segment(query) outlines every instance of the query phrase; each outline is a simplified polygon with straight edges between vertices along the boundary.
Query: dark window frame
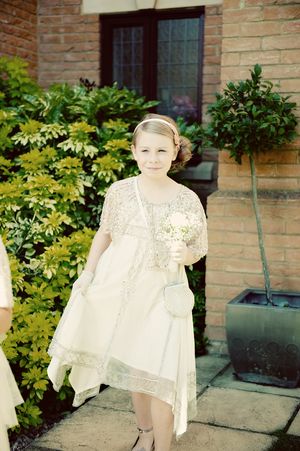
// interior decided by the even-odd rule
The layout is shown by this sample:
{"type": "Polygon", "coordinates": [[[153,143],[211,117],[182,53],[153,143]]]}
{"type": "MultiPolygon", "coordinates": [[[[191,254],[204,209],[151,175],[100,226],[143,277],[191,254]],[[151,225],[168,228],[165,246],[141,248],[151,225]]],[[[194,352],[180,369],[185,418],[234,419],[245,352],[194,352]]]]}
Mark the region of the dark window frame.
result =
{"type": "Polygon", "coordinates": [[[144,32],[143,53],[145,58],[144,65],[147,69],[143,71],[143,86],[142,91],[147,100],[151,100],[156,99],[157,94],[157,24],[159,20],[165,20],[193,18],[199,18],[200,24],[199,36],[198,73],[198,94],[197,99],[198,109],[197,120],[201,123],[202,111],[203,51],[204,45],[204,15],[205,11],[204,7],[191,8],[171,10],[144,10],[136,12],[105,15],[100,16],[100,34],[101,64],[100,68],[101,72],[101,86],[111,85],[112,81],[113,31],[114,27],[124,27],[143,26],[144,32]]]}

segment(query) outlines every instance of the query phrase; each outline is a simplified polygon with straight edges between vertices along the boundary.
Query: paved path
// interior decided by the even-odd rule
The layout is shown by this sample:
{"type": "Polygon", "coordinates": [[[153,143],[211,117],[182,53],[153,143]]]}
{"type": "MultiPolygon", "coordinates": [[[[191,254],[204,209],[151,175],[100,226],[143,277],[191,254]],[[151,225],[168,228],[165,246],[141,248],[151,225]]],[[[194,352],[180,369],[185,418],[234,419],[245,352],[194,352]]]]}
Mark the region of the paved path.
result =
{"type": "MultiPolygon", "coordinates": [[[[237,381],[234,377],[228,359],[212,356],[204,356],[197,359],[198,416],[190,423],[187,432],[178,441],[174,440],[172,451],[271,451],[300,451],[300,388],[288,389],[269,387],[237,381]]],[[[129,451],[137,435],[134,416],[129,394],[124,391],[108,388],[104,392],[89,401],[67,417],[45,434],[31,443],[27,450],[34,451],[129,451]]]]}

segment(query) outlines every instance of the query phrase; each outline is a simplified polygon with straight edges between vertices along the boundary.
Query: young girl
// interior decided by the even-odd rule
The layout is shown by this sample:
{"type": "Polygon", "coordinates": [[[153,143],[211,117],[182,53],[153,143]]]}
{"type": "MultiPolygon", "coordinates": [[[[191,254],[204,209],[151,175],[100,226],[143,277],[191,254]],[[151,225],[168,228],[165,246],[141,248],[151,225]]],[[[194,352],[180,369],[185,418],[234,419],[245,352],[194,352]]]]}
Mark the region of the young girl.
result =
{"type": "Polygon", "coordinates": [[[186,281],[184,266],[193,264],[207,253],[206,218],[198,196],[186,187],[175,182],[167,175],[171,167],[183,165],[191,157],[190,142],[179,134],[175,122],[168,117],[149,113],[137,126],[133,135],[132,152],[140,171],[138,176],[113,183],[107,192],[102,212],[100,227],[94,238],[87,261],[85,269],[74,284],[71,297],[51,344],[49,352],[52,357],[48,372],[55,389],[59,390],[67,369],[71,368],[69,379],[75,391],[74,406],[80,405],[86,398],[97,394],[101,383],[131,391],[139,434],[132,450],[147,451],[153,450],[166,451],[170,449],[173,430],[178,437],[186,431],[188,421],[196,413],[196,387],[193,325],[191,312],[186,318],[174,318],[166,309],[164,302],[164,287],[175,278],[186,281]],[[167,231],[169,218],[174,214],[196,218],[187,239],[170,242],[167,231]],[[171,269],[170,262],[177,263],[175,273],[171,269]]]}
{"type": "Polygon", "coordinates": [[[15,406],[23,402],[22,398],[19,392],[14,378],[6,358],[1,347],[1,342],[5,339],[5,334],[9,329],[11,324],[13,301],[11,285],[11,281],[9,263],[5,248],[0,237],[0,447],[1,451],[8,451],[10,450],[7,433],[7,428],[9,428],[17,425],[18,423],[15,411],[15,406]]]}

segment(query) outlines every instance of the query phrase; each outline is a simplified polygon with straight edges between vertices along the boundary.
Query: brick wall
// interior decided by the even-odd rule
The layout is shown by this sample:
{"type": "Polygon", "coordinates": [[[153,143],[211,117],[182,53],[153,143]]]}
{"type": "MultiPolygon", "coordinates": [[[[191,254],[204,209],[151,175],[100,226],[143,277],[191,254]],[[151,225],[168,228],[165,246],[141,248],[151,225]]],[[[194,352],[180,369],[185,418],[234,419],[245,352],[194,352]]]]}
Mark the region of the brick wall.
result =
{"type": "MultiPolygon", "coordinates": [[[[88,78],[99,83],[100,75],[100,31],[98,15],[81,15],[81,0],[40,0],[38,11],[39,72],[39,81],[45,87],[54,82],[66,81],[70,83],[76,83],[80,77],[88,78]]],[[[205,11],[204,52],[203,83],[203,116],[205,121],[207,105],[213,101],[215,92],[219,91],[220,85],[220,74],[222,27],[222,6],[208,6],[205,11]]]]}
{"type": "MultiPolygon", "coordinates": [[[[207,313],[207,334],[213,344],[212,351],[226,352],[225,335],[225,314],[226,304],[236,295],[247,287],[264,287],[253,208],[249,194],[251,184],[248,160],[244,159],[241,166],[233,162],[225,152],[221,152],[219,158],[218,191],[208,198],[209,253],[207,258],[206,279],[207,313]]],[[[278,90],[285,94],[291,95],[291,99],[300,104],[300,6],[298,1],[278,0],[223,0],[223,27],[221,81],[223,87],[227,81],[243,79],[249,76],[249,71],[256,62],[262,65],[264,77],[280,83],[278,90]]],[[[265,236],[266,253],[268,258],[272,288],[300,291],[300,226],[300,142],[299,137],[295,142],[275,151],[266,149],[266,153],[257,157],[256,162],[259,189],[268,191],[259,195],[259,202],[265,236]]]]}
{"type": "Polygon", "coordinates": [[[37,77],[37,0],[26,0],[28,1],[16,0],[12,1],[8,0],[1,0],[0,15],[0,55],[19,56],[25,59],[29,62],[29,71],[32,76],[37,77]]]}
{"type": "Polygon", "coordinates": [[[46,87],[55,82],[67,82],[73,84],[77,83],[80,77],[86,78],[99,84],[99,67],[100,57],[99,38],[100,34],[99,15],[81,15],[81,0],[39,0],[38,15],[38,36],[39,58],[39,81],[42,86],[46,87]]]}
{"type": "Polygon", "coordinates": [[[202,99],[202,118],[203,122],[207,122],[207,106],[215,100],[215,93],[220,91],[220,78],[221,56],[222,34],[222,6],[210,6],[205,8],[204,46],[203,76],[202,99]]]}

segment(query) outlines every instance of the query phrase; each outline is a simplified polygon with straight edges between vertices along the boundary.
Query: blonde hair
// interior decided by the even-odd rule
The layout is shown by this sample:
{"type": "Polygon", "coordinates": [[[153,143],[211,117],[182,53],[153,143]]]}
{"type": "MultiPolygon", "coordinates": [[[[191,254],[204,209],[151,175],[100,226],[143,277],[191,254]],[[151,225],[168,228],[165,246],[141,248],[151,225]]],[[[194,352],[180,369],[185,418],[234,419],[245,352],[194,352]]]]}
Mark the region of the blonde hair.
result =
{"type": "Polygon", "coordinates": [[[191,143],[186,137],[180,136],[178,128],[174,120],[168,116],[156,114],[151,113],[146,115],[143,119],[136,127],[133,133],[133,144],[135,146],[138,135],[141,131],[160,134],[167,137],[171,138],[178,151],[176,159],[172,163],[171,170],[178,170],[184,167],[185,164],[191,159],[192,155],[191,149],[192,147],[191,143]]]}

